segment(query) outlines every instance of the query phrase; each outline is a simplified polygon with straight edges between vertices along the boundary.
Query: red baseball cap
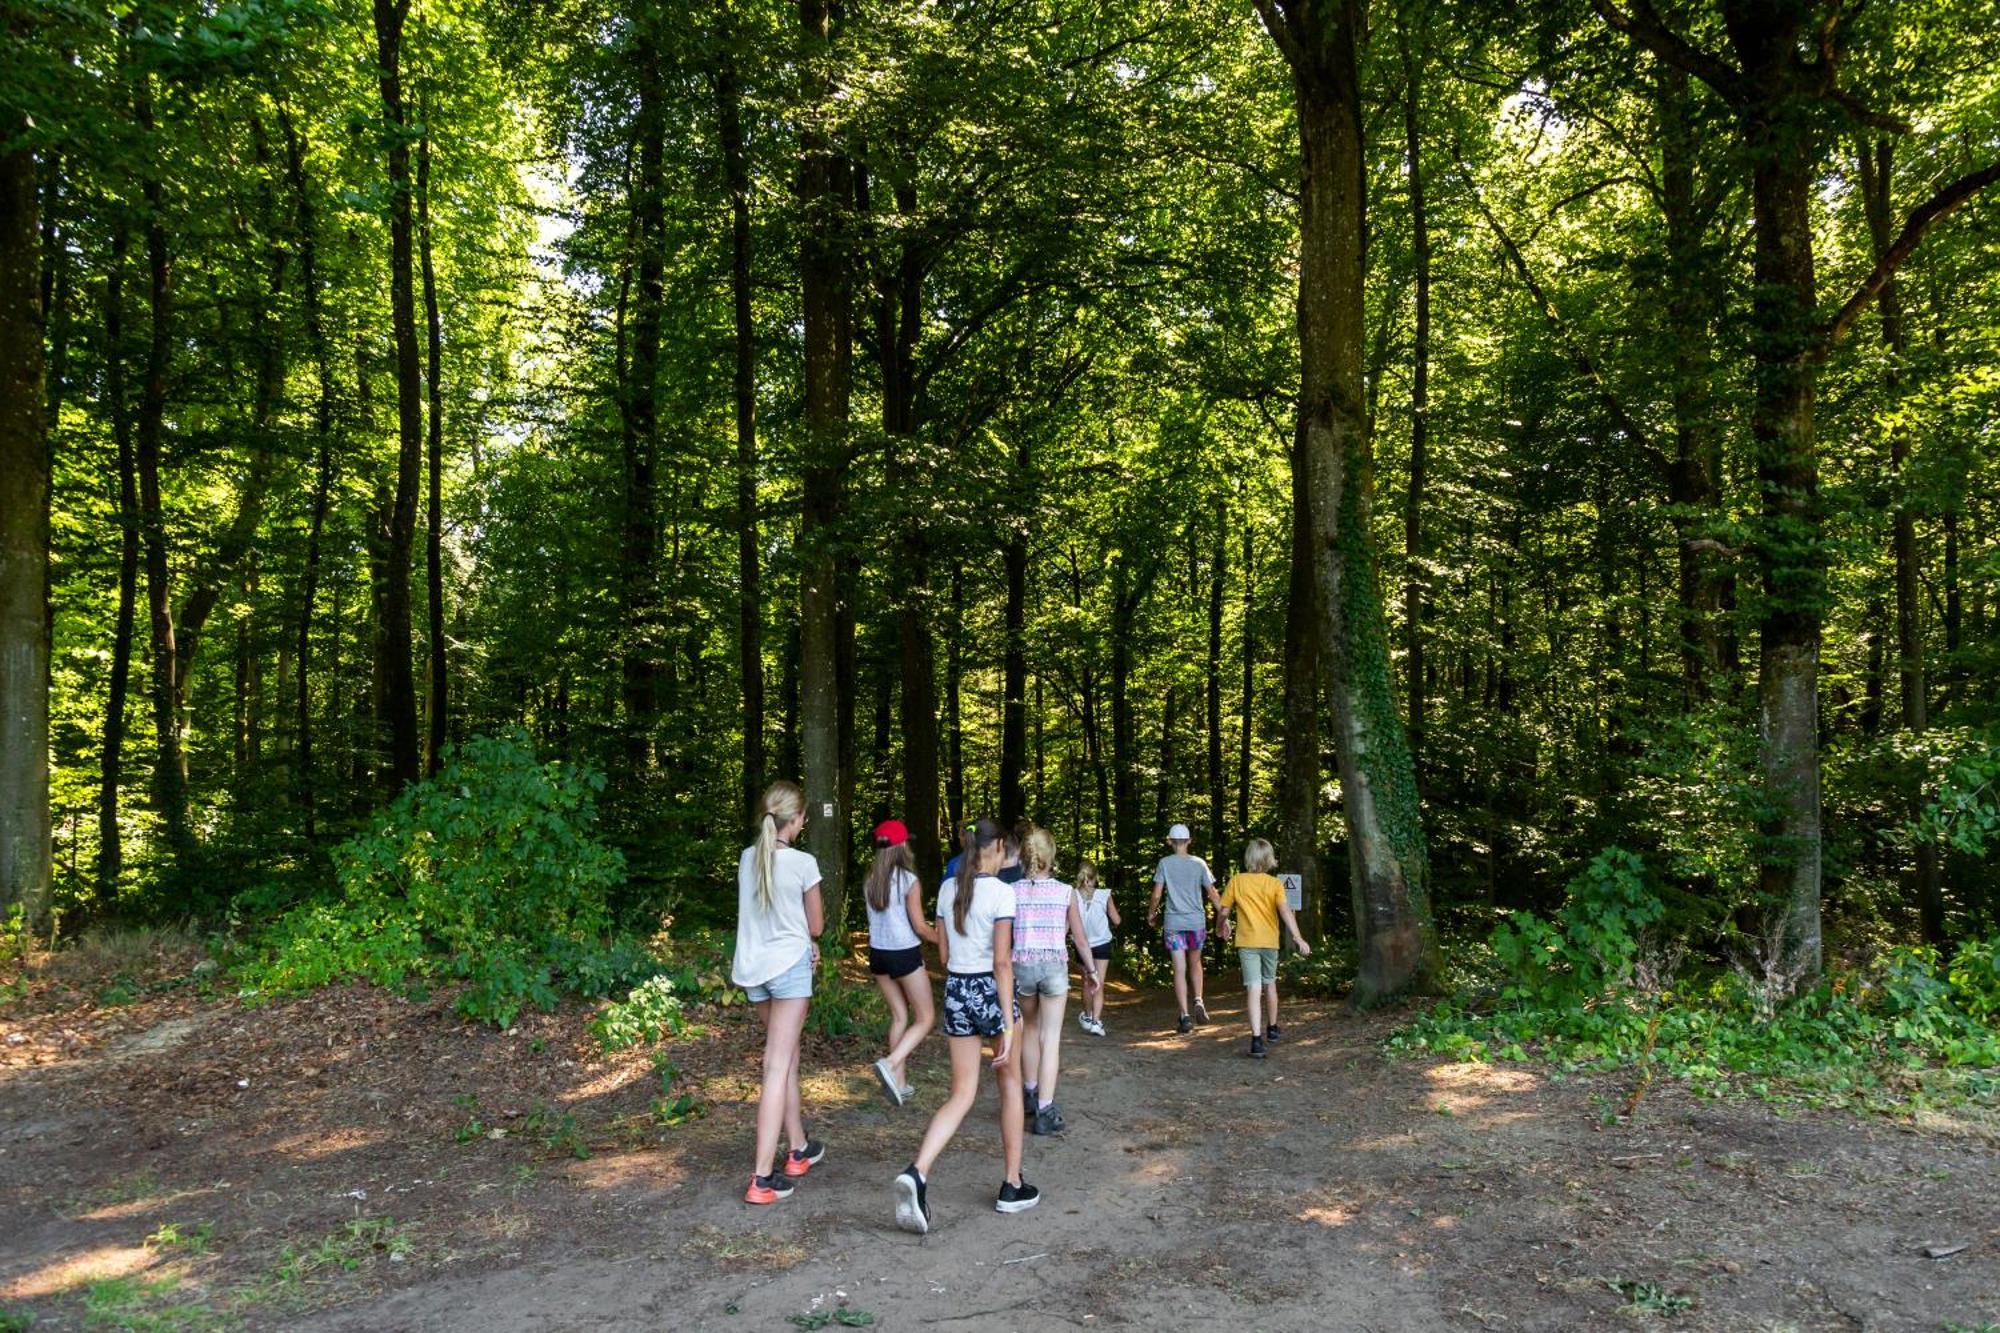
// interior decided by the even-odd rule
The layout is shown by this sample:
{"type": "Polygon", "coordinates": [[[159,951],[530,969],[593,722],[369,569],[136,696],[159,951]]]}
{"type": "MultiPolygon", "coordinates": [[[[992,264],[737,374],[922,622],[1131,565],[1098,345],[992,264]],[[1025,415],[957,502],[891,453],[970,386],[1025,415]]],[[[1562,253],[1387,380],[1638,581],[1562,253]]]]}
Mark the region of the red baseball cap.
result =
{"type": "Polygon", "coordinates": [[[908,829],[902,821],[895,819],[888,819],[879,824],[874,831],[874,840],[878,846],[888,847],[906,844],[909,839],[908,829]]]}

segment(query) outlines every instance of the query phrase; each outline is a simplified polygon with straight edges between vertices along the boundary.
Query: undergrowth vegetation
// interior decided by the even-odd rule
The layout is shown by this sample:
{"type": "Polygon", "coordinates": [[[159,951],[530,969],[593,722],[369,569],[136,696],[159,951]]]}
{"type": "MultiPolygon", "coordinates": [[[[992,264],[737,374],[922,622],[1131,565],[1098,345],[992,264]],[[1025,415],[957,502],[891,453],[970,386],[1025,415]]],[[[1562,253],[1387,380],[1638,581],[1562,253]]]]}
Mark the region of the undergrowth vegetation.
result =
{"type": "Polygon", "coordinates": [[[1965,942],[1947,961],[1927,945],[1897,945],[1795,993],[1768,964],[1769,950],[1737,941],[1738,955],[1727,968],[1690,966],[1688,944],[1657,931],[1664,910],[1639,858],[1615,847],[1602,853],[1572,882],[1565,905],[1553,919],[1512,912],[1491,932],[1489,974],[1443,1001],[1390,1038],[1391,1050],[1478,1059],[1545,1060],[1571,1067],[1660,1069],[1713,1092],[1737,1089],[1760,1095],[1859,1104],[1905,1104],[1946,1088],[1950,1096],[1991,1100],[2000,1095],[2000,939],[1965,942]],[[1925,1084],[1905,1076],[1927,1068],[1948,1071],[1944,1080],[1925,1084]]]}

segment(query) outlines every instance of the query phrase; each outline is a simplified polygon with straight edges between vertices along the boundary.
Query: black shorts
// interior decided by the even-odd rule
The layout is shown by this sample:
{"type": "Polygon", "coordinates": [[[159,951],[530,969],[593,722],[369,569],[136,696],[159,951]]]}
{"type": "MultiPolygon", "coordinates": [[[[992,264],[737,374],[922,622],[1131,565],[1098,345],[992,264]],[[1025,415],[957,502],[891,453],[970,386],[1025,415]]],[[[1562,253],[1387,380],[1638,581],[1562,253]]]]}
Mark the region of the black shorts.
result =
{"type": "Polygon", "coordinates": [[[902,949],[881,949],[871,945],[869,951],[869,966],[872,974],[898,979],[922,969],[925,965],[922,944],[902,949]]]}
{"type": "Polygon", "coordinates": [[[1093,958],[1097,960],[1109,960],[1112,955],[1112,942],[1107,942],[1093,945],[1091,950],[1093,958]]]}
{"type": "MultiPolygon", "coordinates": [[[[945,979],[942,1033],[948,1037],[966,1037],[979,1036],[997,1038],[1008,1021],[1002,1005],[993,973],[963,974],[948,972],[945,979]]],[[[1020,1005],[1016,1002],[1011,1005],[1014,1023],[1020,1020],[1020,1005]]]]}

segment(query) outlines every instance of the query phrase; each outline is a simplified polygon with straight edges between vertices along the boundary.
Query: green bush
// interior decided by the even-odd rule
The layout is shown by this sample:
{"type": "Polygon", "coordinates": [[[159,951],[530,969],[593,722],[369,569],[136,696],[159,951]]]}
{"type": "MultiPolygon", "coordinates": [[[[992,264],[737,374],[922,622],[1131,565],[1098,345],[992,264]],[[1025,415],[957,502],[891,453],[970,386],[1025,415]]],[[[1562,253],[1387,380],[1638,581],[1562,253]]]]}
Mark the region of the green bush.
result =
{"type": "Polygon", "coordinates": [[[606,1005],[592,1020],[588,1028],[601,1049],[607,1053],[623,1050],[637,1045],[655,1043],[685,1030],[684,1004],[674,978],[659,974],[633,987],[625,999],[606,1005]]]}
{"type": "Polygon", "coordinates": [[[524,734],[474,738],[447,752],[445,765],[434,778],[410,786],[332,856],[341,897],[294,907],[269,927],[237,974],[252,993],[301,991],[352,977],[404,988],[432,980],[463,983],[456,1005],[466,1016],[509,1027],[525,1008],[550,1009],[564,992],[599,998],[652,976],[660,967],[636,941],[609,938],[609,896],[623,878],[623,857],[595,832],[595,797],[605,784],[601,774],[576,765],[538,762],[524,734]]]}
{"type": "Polygon", "coordinates": [[[1494,930],[1490,944],[1508,979],[1503,998],[1541,1005],[1582,1003],[1630,982],[1644,929],[1659,920],[1664,910],[1659,898],[1647,888],[1643,864],[1636,855],[1614,847],[1603,850],[1571,885],[1565,906],[1554,924],[1526,912],[1514,912],[1494,930]]]}

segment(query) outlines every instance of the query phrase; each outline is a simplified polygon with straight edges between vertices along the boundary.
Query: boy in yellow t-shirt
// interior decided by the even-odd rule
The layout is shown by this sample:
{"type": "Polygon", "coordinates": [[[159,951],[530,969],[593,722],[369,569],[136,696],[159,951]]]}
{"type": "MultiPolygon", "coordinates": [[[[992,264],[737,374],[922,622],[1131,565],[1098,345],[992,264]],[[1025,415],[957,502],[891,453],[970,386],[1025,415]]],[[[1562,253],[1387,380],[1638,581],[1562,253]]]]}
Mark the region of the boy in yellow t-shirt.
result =
{"type": "Polygon", "coordinates": [[[1225,942],[1232,936],[1232,913],[1240,913],[1242,920],[1241,938],[1236,941],[1247,998],[1247,1013],[1251,1030],[1250,1058],[1263,1059],[1269,1042],[1276,1042],[1279,1032],[1276,1022],[1278,1000],[1276,977],[1280,919],[1301,956],[1308,956],[1311,950],[1302,937],[1282,884],[1272,873],[1276,856],[1268,840],[1252,839],[1245,848],[1245,872],[1234,875],[1228,883],[1220,903],[1220,931],[1225,942]],[[1263,1021],[1263,1002],[1268,998],[1271,1023],[1267,1028],[1263,1021]]]}

